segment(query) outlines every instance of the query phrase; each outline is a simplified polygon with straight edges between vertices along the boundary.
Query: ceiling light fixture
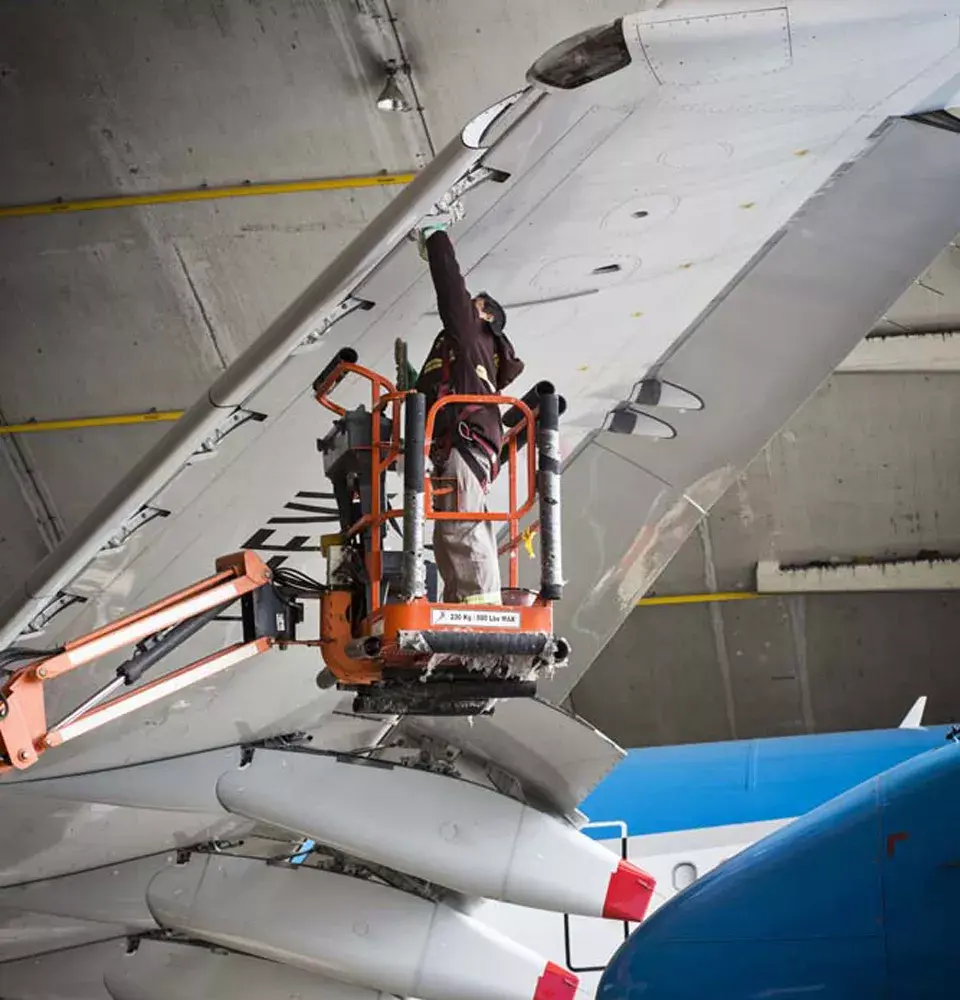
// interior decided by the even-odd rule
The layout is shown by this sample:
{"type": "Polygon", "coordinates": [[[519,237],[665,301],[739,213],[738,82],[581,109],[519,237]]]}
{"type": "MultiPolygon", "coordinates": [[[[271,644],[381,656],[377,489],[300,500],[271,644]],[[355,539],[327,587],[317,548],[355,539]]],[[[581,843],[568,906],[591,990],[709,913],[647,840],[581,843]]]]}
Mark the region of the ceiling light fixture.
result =
{"type": "Polygon", "coordinates": [[[383,111],[406,112],[411,110],[411,105],[407,100],[397,80],[399,68],[395,62],[391,61],[386,64],[385,69],[387,76],[386,82],[377,100],[377,107],[383,111]]]}

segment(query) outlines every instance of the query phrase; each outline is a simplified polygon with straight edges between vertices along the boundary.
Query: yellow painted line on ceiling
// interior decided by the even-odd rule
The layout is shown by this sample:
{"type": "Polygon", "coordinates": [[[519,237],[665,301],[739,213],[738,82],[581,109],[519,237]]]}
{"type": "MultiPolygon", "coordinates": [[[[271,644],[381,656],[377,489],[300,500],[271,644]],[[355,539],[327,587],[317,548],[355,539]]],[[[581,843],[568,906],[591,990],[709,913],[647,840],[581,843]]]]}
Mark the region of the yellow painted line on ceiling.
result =
{"type": "Polygon", "coordinates": [[[49,202],[16,205],[0,206],[0,218],[9,218],[61,214],[149,205],[174,204],[244,197],[265,196],[367,188],[407,184],[415,178],[415,172],[381,173],[371,175],[282,182],[269,182],[175,190],[171,191],[68,200],[60,199],[49,202]]]}
{"type": "Polygon", "coordinates": [[[42,421],[30,421],[17,424],[0,425],[0,436],[16,434],[49,432],[56,431],[176,421],[183,415],[184,410],[167,410],[104,416],[42,421]]]}
{"type": "Polygon", "coordinates": [[[710,593],[656,596],[641,599],[637,602],[637,606],[654,606],[700,604],[723,602],[754,600],[776,595],[749,592],[720,592],[710,593]]]}

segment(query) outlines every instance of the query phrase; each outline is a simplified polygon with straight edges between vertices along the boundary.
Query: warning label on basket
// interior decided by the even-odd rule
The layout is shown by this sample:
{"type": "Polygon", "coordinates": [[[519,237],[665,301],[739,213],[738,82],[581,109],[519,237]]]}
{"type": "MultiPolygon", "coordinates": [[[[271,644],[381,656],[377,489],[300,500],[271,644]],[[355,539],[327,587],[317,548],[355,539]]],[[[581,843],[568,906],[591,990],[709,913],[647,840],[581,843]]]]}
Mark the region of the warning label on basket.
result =
{"type": "Polygon", "coordinates": [[[520,628],[520,612],[496,611],[466,608],[433,608],[431,612],[431,625],[516,629],[520,628]]]}

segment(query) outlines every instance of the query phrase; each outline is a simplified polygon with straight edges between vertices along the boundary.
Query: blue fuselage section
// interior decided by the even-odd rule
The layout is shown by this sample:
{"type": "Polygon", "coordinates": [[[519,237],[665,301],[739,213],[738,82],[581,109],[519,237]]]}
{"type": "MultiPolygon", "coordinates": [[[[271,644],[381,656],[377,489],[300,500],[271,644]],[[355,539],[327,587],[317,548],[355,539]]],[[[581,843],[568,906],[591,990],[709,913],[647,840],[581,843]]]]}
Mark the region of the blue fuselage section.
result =
{"type": "Polygon", "coordinates": [[[960,745],[947,739],[945,727],[645,751],[632,754],[583,806],[588,815],[624,814],[631,834],[801,816],[708,873],[649,917],[613,957],[601,981],[598,1000],[759,1000],[763,998],[815,997],[819,1000],[901,1000],[953,996],[960,978],[960,950],[953,921],[960,876],[960,745]],[[644,755],[653,766],[654,784],[642,780],[644,755]]]}

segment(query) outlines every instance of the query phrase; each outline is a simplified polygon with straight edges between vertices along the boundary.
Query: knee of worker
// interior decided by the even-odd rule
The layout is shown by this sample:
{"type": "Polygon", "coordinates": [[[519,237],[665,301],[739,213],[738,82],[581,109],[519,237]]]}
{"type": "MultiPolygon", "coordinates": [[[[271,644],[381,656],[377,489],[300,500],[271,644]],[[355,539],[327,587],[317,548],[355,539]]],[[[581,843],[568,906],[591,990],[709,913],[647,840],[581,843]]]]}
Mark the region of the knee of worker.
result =
{"type": "Polygon", "coordinates": [[[450,520],[436,521],[434,532],[434,545],[435,551],[439,549],[442,554],[441,558],[449,558],[457,554],[470,553],[479,547],[477,527],[477,522],[450,520]]]}
{"type": "Polygon", "coordinates": [[[499,563],[499,556],[496,529],[494,523],[489,521],[455,520],[444,519],[435,522],[433,541],[435,551],[439,550],[446,559],[454,555],[470,557],[488,562],[493,561],[499,563]]]}

